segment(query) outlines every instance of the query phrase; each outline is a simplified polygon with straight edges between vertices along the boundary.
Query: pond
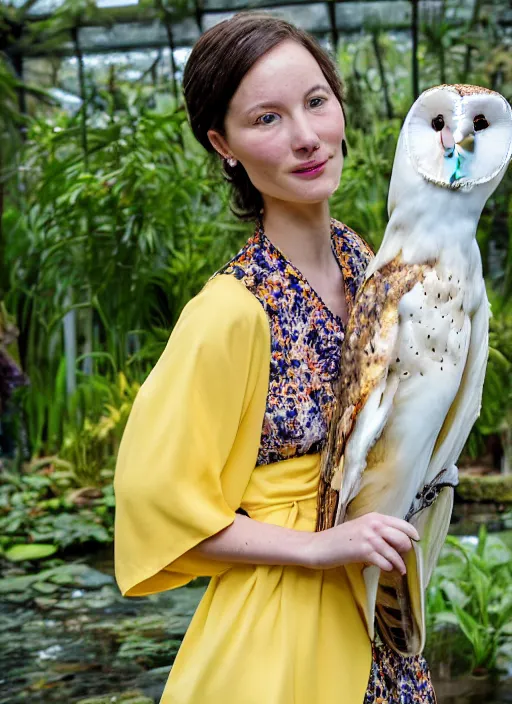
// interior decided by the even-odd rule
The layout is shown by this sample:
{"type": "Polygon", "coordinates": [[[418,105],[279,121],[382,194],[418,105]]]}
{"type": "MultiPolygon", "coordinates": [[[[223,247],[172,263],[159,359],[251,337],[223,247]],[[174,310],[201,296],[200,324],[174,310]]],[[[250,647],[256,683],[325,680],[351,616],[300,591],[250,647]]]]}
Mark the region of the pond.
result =
{"type": "MultiPolygon", "coordinates": [[[[0,665],[0,704],[17,704],[22,702],[69,703],[91,699],[91,703],[122,702],[126,704],[152,704],[159,701],[174,656],[205,587],[205,581],[173,591],[138,599],[122,599],[114,582],[112,556],[109,550],[104,553],[56,565],[33,575],[16,566],[8,565],[0,582],[0,665]]],[[[445,663],[431,662],[439,704],[512,704],[512,680],[507,678],[498,681],[468,677],[454,678],[445,663]]]]}

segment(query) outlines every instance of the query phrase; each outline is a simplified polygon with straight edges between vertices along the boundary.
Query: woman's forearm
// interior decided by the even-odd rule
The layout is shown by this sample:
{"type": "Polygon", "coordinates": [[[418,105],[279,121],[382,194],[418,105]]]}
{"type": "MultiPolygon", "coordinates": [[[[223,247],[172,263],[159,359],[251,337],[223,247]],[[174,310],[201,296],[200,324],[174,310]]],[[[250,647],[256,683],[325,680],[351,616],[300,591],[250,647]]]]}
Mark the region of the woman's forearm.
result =
{"type": "Polygon", "coordinates": [[[311,544],[314,533],[295,530],[257,521],[246,516],[237,514],[233,523],[215,535],[205,540],[189,551],[190,556],[196,555],[219,561],[254,564],[310,566],[311,552],[311,544]]]}
{"type": "Polygon", "coordinates": [[[292,565],[318,569],[328,569],[346,564],[359,562],[373,564],[387,571],[395,569],[405,575],[405,564],[401,555],[412,549],[411,540],[420,540],[416,529],[404,520],[376,513],[371,513],[321,532],[306,532],[265,523],[237,514],[233,523],[215,535],[205,540],[189,551],[189,554],[224,562],[272,565],[292,565]]]}

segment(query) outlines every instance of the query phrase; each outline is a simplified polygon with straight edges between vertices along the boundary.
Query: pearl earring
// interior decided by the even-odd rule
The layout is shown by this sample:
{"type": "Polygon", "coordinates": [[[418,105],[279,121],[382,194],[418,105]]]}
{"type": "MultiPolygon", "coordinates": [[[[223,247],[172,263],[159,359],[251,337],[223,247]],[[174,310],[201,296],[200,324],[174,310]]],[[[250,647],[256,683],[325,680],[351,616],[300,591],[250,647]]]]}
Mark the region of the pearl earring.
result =
{"type": "Polygon", "coordinates": [[[226,160],[229,166],[233,168],[234,167],[237,165],[237,161],[235,158],[231,157],[230,157],[226,159],[226,160]]]}

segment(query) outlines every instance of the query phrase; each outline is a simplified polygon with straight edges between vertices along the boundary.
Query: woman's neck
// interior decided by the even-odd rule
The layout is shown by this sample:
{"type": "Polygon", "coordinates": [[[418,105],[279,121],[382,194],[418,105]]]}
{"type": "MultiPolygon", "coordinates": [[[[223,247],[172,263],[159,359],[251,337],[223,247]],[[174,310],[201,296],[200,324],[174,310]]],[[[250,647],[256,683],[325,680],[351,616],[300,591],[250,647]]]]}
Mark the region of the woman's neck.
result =
{"type": "Polygon", "coordinates": [[[305,204],[298,204],[274,200],[265,204],[263,222],[265,233],[272,243],[279,248],[288,259],[301,270],[308,269],[324,270],[327,275],[332,270],[333,260],[331,246],[329,205],[327,200],[321,203],[305,204]]]}

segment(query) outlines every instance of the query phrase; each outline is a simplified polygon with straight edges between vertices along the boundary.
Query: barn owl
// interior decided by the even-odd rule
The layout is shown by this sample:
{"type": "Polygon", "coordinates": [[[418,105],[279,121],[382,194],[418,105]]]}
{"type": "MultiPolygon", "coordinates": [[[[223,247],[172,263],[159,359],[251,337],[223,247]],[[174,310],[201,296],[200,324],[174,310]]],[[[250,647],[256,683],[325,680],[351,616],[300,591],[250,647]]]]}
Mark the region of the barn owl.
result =
{"type": "Polygon", "coordinates": [[[347,570],[356,594],[365,594],[360,604],[372,640],[376,619],[381,636],[394,650],[406,656],[421,653],[425,640],[424,593],[448,530],[458,472],[455,465],[472,426],[479,413],[488,351],[489,306],[482,274],[481,258],[475,237],[478,221],[486,201],[499,184],[512,157],[512,109],[500,94],[474,85],[443,85],[425,91],[413,105],[404,122],[398,142],[388,197],[389,220],[381,247],[369,267],[348,321],[342,351],[341,373],[327,442],[323,452],[318,505],[318,531],[373,511],[409,520],[421,536],[405,557],[407,572],[403,578],[397,571],[381,572],[376,566],[349,566],[347,570]]]}

